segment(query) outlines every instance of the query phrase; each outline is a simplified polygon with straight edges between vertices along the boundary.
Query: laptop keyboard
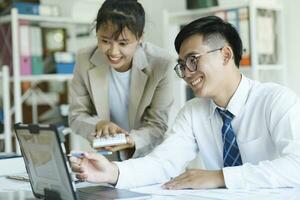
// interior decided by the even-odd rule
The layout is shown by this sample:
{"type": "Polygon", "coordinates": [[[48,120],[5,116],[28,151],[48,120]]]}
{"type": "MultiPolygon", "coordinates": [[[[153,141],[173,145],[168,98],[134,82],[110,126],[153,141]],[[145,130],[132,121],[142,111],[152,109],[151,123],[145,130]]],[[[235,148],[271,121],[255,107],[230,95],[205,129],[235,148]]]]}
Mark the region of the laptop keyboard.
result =
{"type": "Polygon", "coordinates": [[[122,199],[129,199],[133,198],[137,199],[144,199],[152,197],[150,196],[152,195],[148,195],[136,193],[128,190],[121,189],[117,189],[112,187],[104,186],[90,186],[92,187],[77,188],[78,195],[80,200],[103,200],[122,199]]]}
{"type": "MultiPolygon", "coordinates": [[[[97,200],[97,197],[95,195],[79,191],[77,192],[79,200],[97,200]]],[[[98,198],[99,200],[99,197],[98,198]]]]}
{"type": "MultiPolygon", "coordinates": [[[[103,199],[103,195],[107,196],[107,193],[109,197],[110,196],[115,193],[111,191],[113,191],[115,190],[114,188],[106,186],[92,186],[90,187],[78,188],[77,191],[78,196],[80,200],[98,200],[103,199]]],[[[112,199],[114,199],[113,197],[112,199]]]]}

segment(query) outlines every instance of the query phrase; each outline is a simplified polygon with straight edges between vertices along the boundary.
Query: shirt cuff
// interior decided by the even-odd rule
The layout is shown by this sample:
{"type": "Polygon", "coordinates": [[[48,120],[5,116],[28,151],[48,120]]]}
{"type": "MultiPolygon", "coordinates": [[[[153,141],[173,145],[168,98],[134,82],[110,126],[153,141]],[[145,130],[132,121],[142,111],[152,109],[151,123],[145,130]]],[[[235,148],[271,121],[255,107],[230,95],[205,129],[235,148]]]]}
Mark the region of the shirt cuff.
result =
{"type": "Polygon", "coordinates": [[[246,188],[246,184],[243,178],[242,167],[243,166],[239,166],[235,167],[227,167],[223,168],[223,173],[225,184],[228,189],[233,189],[246,188]]]}
{"type": "Polygon", "coordinates": [[[115,186],[117,188],[129,188],[130,182],[129,184],[130,177],[130,173],[127,168],[128,167],[125,167],[129,165],[125,164],[126,161],[122,162],[114,162],[118,167],[119,171],[119,175],[118,180],[115,186]]]}

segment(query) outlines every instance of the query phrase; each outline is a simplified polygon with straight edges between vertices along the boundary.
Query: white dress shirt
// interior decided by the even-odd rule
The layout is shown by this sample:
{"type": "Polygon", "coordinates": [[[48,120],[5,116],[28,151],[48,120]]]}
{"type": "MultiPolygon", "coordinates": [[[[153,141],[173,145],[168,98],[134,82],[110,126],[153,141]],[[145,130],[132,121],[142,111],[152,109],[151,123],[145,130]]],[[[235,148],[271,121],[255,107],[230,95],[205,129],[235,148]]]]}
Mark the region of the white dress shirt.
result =
{"type": "Polygon", "coordinates": [[[163,182],[168,181],[171,177],[175,177],[184,172],[188,163],[199,153],[203,160],[204,168],[210,170],[216,170],[223,169],[224,179],[227,188],[263,188],[286,187],[300,187],[300,100],[298,96],[290,90],[286,88],[273,83],[267,83],[263,84],[249,79],[242,75],[242,79],[235,93],[229,103],[227,109],[235,115],[232,124],[240,151],[243,163],[241,166],[223,168],[223,149],[223,145],[221,137],[222,120],[216,110],[216,106],[210,98],[195,98],[187,103],[177,116],[173,126],[164,142],[155,149],[152,153],[145,157],[117,163],[119,170],[119,176],[117,187],[121,188],[138,186],[163,182]]]}

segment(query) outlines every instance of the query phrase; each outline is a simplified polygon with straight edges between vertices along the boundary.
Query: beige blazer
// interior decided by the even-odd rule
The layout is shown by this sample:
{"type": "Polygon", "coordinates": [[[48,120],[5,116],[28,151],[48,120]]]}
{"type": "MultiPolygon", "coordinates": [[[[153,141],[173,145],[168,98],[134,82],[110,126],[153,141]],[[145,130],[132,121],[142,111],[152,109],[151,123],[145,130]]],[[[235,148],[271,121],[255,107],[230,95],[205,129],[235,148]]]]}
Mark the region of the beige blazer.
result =
{"type": "MultiPolygon", "coordinates": [[[[164,134],[168,127],[167,126],[169,114],[174,101],[173,76],[173,68],[175,63],[175,59],[161,49],[149,43],[143,43],[137,50],[133,58],[130,92],[128,113],[130,133],[135,142],[135,151],[133,157],[138,157],[146,155],[156,146],[162,142],[164,134]]],[[[74,132],[83,136],[87,137],[90,133],[95,131],[96,123],[101,120],[110,120],[108,84],[109,84],[109,65],[105,63],[104,59],[96,46],[92,48],[84,49],[80,51],[76,59],[76,63],[74,71],[74,75],[70,85],[69,95],[70,103],[69,122],[70,126],[74,132]]]]}

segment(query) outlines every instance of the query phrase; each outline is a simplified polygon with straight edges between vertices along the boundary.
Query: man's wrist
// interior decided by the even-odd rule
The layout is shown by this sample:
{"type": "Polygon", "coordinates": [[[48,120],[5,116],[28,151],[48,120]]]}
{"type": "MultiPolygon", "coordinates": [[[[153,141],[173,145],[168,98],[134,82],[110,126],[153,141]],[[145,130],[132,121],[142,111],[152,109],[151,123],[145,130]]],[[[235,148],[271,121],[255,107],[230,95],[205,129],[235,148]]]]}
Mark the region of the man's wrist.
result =
{"type": "Polygon", "coordinates": [[[116,163],[112,163],[112,167],[113,165],[112,170],[112,178],[110,182],[110,184],[114,185],[115,187],[117,183],[119,178],[119,172],[120,174],[119,169],[116,163]]]}
{"type": "Polygon", "coordinates": [[[223,173],[223,170],[220,170],[219,173],[219,187],[226,187],[223,173]]]}

